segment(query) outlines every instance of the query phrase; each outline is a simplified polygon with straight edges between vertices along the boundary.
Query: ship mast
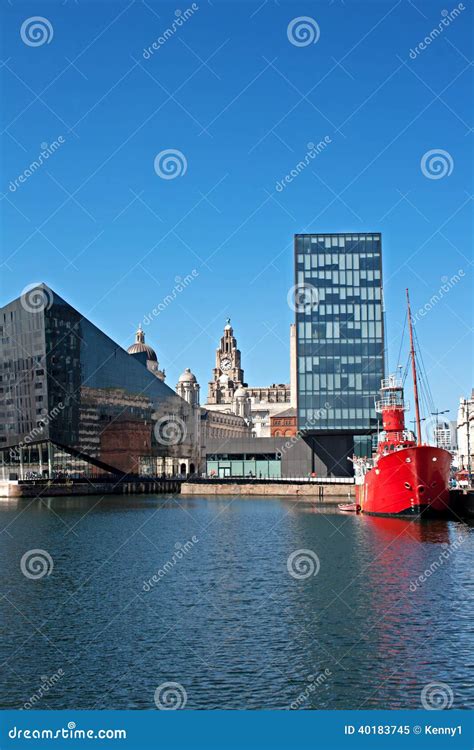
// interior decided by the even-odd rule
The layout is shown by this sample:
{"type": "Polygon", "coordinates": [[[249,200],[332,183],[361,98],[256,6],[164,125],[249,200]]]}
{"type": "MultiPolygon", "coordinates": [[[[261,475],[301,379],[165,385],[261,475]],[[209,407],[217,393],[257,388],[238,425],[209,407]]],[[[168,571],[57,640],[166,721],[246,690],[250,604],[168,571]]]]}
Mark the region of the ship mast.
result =
{"type": "Polygon", "coordinates": [[[419,403],[418,390],[416,365],[415,352],[413,334],[411,313],[409,295],[408,289],[406,289],[406,293],[408,312],[409,333],[410,339],[410,353],[412,365],[412,372],[414,392],[415,409],[417,440],[417,445],[421,445],[421,424],[419,403]]]}

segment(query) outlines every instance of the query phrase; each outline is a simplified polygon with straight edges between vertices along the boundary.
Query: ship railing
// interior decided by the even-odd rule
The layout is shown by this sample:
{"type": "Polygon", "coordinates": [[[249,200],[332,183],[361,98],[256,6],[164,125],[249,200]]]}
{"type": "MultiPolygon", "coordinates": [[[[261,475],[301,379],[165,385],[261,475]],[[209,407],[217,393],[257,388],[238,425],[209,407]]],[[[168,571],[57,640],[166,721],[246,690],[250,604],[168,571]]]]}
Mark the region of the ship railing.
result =
{"type": "Polygon", "coordinates": [[[409,410],[409,404],[403,400],[403,396],[393,393],[388,393],[378,399],[375,403],[375,407],[376,411],[381,412],[385,408],[397,408],[405,410],[409,410]]]}
{"type": "Polygon", "coordinates": [[[382,379],[381,384],[381,389],[386,389],[390,388],[395,389],[403,389],[403,384],[400,378],[394,375],[392,375],[387,378],[382,379]]]}
{"type": "Polygon", "coordinates": [[[408,431],[401,432],[380,432],[379,442],[393,442],[400,443],[409,442],[413,442],[414,438],[412,433],[408,431]]]}

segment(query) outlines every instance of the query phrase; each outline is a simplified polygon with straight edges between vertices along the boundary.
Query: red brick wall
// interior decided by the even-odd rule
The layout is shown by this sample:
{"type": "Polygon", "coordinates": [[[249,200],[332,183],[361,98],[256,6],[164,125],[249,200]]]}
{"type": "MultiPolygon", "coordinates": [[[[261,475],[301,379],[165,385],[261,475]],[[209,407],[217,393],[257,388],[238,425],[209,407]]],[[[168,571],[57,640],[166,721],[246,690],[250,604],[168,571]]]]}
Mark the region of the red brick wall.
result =
{"type": "Polygon", "coordinates": [[[297,432],[297,421],[296,416],[292,417],[280,417],[276,416],[270,418],[270,423],[271,437],[285,436],[290,437],[296,436],[297,432]]]}
{"type": "Polygon", "coordinates": [[[106,463],[125,472],[138,473],[138,460],[139,456],[151,454],[152,425],[141,421],[123,420],[108,423],[101,432],[100,449],[100,459],[106,463]]]}

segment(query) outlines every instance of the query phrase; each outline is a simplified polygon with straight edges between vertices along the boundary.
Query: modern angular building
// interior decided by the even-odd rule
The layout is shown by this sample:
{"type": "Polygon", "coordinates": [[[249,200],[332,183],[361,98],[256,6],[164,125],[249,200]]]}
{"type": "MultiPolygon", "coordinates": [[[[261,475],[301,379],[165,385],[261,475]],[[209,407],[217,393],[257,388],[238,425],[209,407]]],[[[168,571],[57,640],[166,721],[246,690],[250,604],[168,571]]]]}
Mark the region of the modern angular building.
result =
{"type": "Polygon", "coordinates": [[[384,321],[383,316],[381,235],[377,233],[341,234],[295,234],[295,285],[292,300],[296,315],[297,337],[297,381],[298,427],[313,451],[314,471],[322,464],[329,475],[344,476],[353,473],[349,459],[353,455],[371,455],[372,436],[378,427],[374,403],[384,372],[384,321]]]}
{"type": "Polygon", "coordinates": [[[0,475],[7,479],[63,476],[77,478],[107,474],[161,475],[193,473],[198,470],[200,459],[200,437],[192,407],[164,383],[147,365],[150,355],[133,352],[129,354],[46,285],[41,284],[24,292],[22,296],[0,309],[0,475]]]}

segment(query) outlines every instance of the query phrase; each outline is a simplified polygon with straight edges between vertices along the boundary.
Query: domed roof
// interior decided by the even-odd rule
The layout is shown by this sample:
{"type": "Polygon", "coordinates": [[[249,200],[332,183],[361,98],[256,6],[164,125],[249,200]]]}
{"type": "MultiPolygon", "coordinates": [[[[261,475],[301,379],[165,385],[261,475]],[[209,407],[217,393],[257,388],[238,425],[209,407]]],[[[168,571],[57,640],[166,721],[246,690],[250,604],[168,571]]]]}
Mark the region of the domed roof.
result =
{"type": "Polygon", "coordinates": [[[186,382],[191,382],[193,383],[197,382],[196,377],[189,368],[186,368],[179,378],[179,382],[181,383],[186,382]]]}
{"type": "Polygon", "coordinates": [[[236,398],[245,398],[247,397],[247,393],[245,389],[242,387],[240,387],[235,391],[234,396],[236,398]]]}
{"type": "Polygon", "coordinates": [[[145,352],[149,361],[158,362],[156,353],[153,348],[145,343],[145,335],[142,329],[140,324],[138,329],[136,335],[135,343],[128,347],[127,352],[131,355],[145,352]]]}
{"type": "Polygon", "coordinates": [[[231,330],[231,322],[230,318],[227,318],[226,323],[225,327],[224,325],[224,330],[231,330]]]}

